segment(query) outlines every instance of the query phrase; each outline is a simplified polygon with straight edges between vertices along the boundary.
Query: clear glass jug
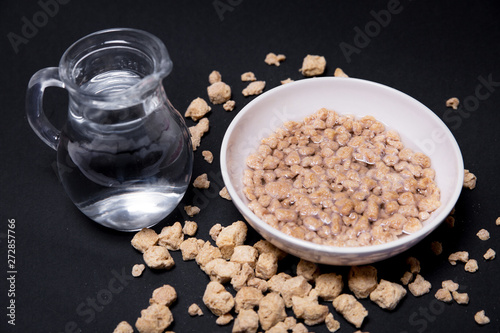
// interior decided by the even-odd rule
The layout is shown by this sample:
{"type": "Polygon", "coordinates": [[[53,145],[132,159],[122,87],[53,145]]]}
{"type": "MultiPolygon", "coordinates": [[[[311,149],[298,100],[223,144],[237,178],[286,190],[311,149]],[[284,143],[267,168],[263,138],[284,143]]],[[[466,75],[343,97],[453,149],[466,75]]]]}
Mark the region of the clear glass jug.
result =
{"type": "Polygon", "coordinates": [[[111,228],[124,231],[133,231],[154,225],[168,215],[177,205],[186,191],[191,177],[193,158],[190,135],[182,117],[170,103],[162,86],[162,79],[170,73],[172,66],[166,47],[159,39],[148,33],[133,29],[110,29],[91,34],[74,43],[62,56],[59,67],[45,68],[34,74],[29,83],[26,104],[28,120],[35,133],[48,145],[57,151],[58,172],[63,185],[70,198],[81,211],[96,222],[111,228]],[[60,132],[45,117],[42,106],[44,89],[50,86],[65,88],[69,93],[69,107],[67,121],[60,132]]]}

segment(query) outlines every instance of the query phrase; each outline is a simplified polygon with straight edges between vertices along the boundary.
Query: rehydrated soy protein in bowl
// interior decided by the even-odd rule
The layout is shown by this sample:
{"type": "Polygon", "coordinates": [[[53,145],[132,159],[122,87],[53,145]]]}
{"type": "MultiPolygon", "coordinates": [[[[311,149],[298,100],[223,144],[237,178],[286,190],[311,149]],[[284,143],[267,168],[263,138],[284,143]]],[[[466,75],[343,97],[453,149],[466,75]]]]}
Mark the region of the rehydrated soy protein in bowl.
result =
{"type": "Polygon", "coordinates": [[[287,121],[270,136],[263,139],[256,152],[247,157],[248,169],[244,171],[244,194],[249,201],[248,206],[258,217],[270,225],[291,236],[321,244],[336,246],[360,246],[381,244],[392,241],[405,234],[413,233],[422,228],[422,224],[440,205],[440,191],[434,180],[435,172],[431,167],[431,160],[425,154],[406,148],[395,130],[386,130],[384,125],[370,115],[358,119],[350,115],[339,115],[334,111],[323,108],[301,122],[287,121]]]}

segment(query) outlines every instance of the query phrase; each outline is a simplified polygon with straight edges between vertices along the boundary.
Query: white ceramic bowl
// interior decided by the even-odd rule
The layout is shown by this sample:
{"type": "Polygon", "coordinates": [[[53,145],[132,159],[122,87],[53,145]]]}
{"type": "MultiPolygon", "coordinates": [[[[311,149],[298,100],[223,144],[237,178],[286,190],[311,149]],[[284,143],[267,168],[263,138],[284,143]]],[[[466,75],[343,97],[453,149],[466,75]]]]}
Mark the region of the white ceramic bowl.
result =
{"type": "Polygon", "coordinates": [[[223,179],[234,204],[251,226],[259,232],[263,237],[282,250],[304,259],[319,263],[337,265],[358,265],[376,262],[396,255],[408,249],[427,236],[444,220],[455,204],[461,192],[463,181],[463,162],[458,144],[444,123],[429,109],[413,98],[392,88],[362,79],[325,77],[319,78],[305,79],[274,88],[259,96],[245,106],[233,120],[225,134],[221,149],[221,168],[223,179]],[[242,175],[246,167],[246,157],[255,151],[261,139],[268,136],[278,127],[288,120],[300,120],[323,107],[334,110],[340,114],[351,114],[357,117],[371,115],[391,129],[397,130],[406,146],[426,154],[431,158],[432,166],[436,172],[436,181],[441,191],[441,205],[423,225],[422,229],[414,233],[385,244],[361,247],[337,247],[317,244],[287,235],[265,223],[254,214],[247,206],[248,201],[243,193],[242,175]]]}

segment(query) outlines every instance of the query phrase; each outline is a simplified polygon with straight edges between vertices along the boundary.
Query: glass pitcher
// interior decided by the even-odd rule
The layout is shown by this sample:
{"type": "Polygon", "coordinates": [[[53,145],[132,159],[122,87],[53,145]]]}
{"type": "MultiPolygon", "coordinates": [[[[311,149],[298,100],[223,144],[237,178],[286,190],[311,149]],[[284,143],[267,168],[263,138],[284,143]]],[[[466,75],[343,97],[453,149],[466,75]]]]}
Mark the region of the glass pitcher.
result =
{"type": "Polygon", "coordinates": [[[28,121],[35,132],[45,143],[57,151],[58,174],[69,197],[85,215],[104,226],[123,231],[133,231],[152,226],[168,215],[179,203],[187,188],[191,177],[193,157],[190,135],[182,117],[170,103],[162,86],[162,79],[170,73],[172,66],[166,47],[159,39],[148,33],[133,29],[110,29],[91,34],[74,43],[62,56],[59,67],[45,68],[34,74],[29,83],[26,104],[28,121]],[[42,106],[44,89],[50,86],[65,88],[69,94],[69,109],[66,123],[60,132],[51,124],[44,114],[42,106]]]}

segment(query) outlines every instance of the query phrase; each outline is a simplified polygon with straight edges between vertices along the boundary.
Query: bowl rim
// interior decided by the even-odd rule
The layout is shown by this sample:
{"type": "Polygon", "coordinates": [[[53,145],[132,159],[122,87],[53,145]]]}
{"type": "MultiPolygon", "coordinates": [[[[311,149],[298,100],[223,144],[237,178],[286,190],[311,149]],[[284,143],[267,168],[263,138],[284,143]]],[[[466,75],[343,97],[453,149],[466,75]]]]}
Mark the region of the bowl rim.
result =
{"type": "Polygon", "coordinates": [[[355,78],[325,77],[303,79],[273,88],[258,96],[243,107],[231,122],[224,135],[220,153],[220,165],[224,183],[232,199],[233,203],[243,216],[248,218],[266,232],[298,248],[310,250],[314,252],[336,254],[367,254],[394,250],[408,243],[414,243],[412,246],[419,242],[420,238],[424,238],[439,226],[456,204],[462,190],[464,174],[460,172],[451,197],[439,215],[434,216],[430,223],[425,224],[421,229],[416,232],[386,243],[374,245],[346,247],[318,244],[288,235],[266,223],[255,215],[249,208],[246,203],[241,200],[231,181],[227,167],[227,158],[226,153],[228,149],[229,139],[238,125],[241,118],[263,100],[270,98],[274,95],[293,86],[315,84],[323,81],[327,84],[331,82],[347,80],[356,81],[362,85],[374,86],[380,89],[399,95],[404,98],[425,110],[441,128],[450,140],[454,154],[457,158],[458,170],[464,170],[463,158],[458,143],[447,126],[435,113],[422,103],[410,96],[394,88],[376,82],[355,78]]]}

